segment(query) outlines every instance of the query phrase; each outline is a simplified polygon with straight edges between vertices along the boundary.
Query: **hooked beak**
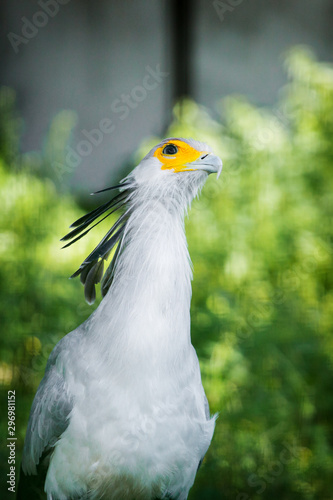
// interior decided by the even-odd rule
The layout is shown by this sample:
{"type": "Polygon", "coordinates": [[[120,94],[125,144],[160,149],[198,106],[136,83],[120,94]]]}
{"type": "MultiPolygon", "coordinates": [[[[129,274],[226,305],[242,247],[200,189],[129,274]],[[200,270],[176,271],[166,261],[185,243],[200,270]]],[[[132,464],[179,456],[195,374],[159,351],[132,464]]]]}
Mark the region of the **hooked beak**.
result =
{"type": "Polygon", "coordinates": [[[208,174],[213,173],[217,173],[217,180],[221,173],[223,164],[221,159],[217,156],[210,153],[205,153],[196,160],[185,165],[188,169],[195,170],[201,170],[207,172],[208,174]]]}

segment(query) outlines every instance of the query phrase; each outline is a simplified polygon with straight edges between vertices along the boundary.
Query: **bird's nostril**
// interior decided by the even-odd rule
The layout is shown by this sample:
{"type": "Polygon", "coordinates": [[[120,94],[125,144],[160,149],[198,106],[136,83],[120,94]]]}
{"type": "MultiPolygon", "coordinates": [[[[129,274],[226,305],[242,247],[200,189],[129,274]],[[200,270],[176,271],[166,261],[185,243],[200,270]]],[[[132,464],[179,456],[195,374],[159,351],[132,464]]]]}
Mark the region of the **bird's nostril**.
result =
{"type": "Polygon", "coordinates": [[[201,160],[205,159],[208,155],[209,154],[205,154],[205,155],[201,157],[201,160]]]}

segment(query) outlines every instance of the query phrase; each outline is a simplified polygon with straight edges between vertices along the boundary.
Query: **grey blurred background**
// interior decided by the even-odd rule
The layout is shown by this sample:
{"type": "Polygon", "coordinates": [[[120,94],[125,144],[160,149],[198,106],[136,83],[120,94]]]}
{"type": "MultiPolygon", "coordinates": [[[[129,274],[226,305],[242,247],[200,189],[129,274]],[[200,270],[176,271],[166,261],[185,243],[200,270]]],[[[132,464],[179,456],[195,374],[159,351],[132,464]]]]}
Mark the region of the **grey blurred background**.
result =
{"type": "Polygon", "coordinates": [[[313,48],[319,59],[331,61],[333,54],[333,0],[233,0],[217,1],[195,0],[124,0],[100,0],[96,2],[85,0],[2,0],[0,7],[2,32],[0,84],[14,88],[17,94],[18,109],[25,122],[22,138],[22,151],[40,150],[53,118],[62,110],[73,110],[77,115],[77,122],[71,141],[71,155],[67,158],[73,167],[67,179],[73,190],[91,191],[117,180],[131,161],[132,155],[143,139],[150,135],[162,135],[171,121],[173,103],[183,96],[189,96],[217,115],[220,97],[231,94],[244,94],[257,105],[270,105],[278,99],[278,91],[286,80],[281,57],[288,48],[296,44],[305,44],[313,48]],[[90,132],[102,128],[103,133],[90,132]]]}

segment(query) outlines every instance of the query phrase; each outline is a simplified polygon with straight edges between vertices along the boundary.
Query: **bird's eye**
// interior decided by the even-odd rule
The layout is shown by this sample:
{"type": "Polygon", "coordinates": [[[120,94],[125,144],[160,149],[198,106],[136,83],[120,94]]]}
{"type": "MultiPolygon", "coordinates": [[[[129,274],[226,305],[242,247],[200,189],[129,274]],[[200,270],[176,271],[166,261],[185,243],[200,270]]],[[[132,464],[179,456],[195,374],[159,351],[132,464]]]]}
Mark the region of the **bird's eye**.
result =
{"type": "Polygon", "coordinates": [[[168,155],[174,155],[178,152],[178,148],[173,144],[167,144],[164,148],[162,152],[163,154],[168,155]]]}

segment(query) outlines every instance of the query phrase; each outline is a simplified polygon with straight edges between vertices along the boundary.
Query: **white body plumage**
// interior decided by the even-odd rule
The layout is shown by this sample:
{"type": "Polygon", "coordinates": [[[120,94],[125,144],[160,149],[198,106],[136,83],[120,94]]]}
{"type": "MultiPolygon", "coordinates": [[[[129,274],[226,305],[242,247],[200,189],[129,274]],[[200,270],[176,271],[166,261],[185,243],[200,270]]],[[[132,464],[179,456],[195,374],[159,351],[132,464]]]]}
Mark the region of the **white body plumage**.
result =
{"type": "MultiPolygon", "coordinates": [[[[49,463],[45,484],[49,500],[64,500],[70,498],[139,500],[170,498],[182,500],[186,499],[200,463],[208,448],[214,432],[215,418],[210,418],[207,402],[202,385],[198,360],[190,338],[191,267],[184,230],[184,215],[190,202],[206,180],[207,173],[201,170],[178,175],[170,170],[161,175],[156,166],[157,158],[149,156],[126,179],[137,187],[129,203],[132,209],[120,244],[121,248],[116,262],[112,284],[104,299],[89,319],[59,343],[51,355],[51,368],[63,379],[66,393],[74,402],[68,417],[68,425],[56,442],[49,463]]],[[[41,451],[32,442],[26,451],[23,466],[28,474],[35,471],[36,457],[41,451]]],[[[207,146],[199,148],[195,142],[198,151],[207,150],[207,146]]]]}

